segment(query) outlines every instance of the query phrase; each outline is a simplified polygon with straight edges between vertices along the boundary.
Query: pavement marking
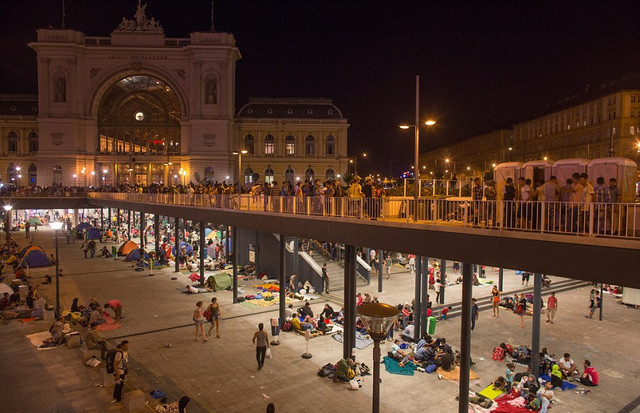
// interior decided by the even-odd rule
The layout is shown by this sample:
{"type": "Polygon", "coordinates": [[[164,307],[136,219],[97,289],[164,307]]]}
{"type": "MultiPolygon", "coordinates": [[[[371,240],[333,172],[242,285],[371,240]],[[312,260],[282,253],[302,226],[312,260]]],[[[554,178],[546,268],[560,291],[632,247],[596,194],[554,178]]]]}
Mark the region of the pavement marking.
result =
{"type": "Polygon", "coordinates": [[[640,406],[640,396],[639,396],[627,405],[617,412],[620,413],[631,413],[636,407],[640,406]]]}

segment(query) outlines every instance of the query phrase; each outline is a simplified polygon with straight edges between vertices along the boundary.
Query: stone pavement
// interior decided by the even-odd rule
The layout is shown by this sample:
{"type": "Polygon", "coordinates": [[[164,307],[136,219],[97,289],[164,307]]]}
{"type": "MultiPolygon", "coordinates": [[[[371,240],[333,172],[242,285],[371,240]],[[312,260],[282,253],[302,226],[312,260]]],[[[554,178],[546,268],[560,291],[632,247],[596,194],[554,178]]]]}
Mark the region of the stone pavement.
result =
{"type": "MultiPolygon", "coordinates": [[[[66,308],[76,296],[84,304],[95,296],[100,303],[117,297],[124,303],[123,327],[103,333],[114,343],[126,338],[130,341],[131,373],[128,388],[141,388],[145,394],[154,389],[164,390],[172,401],[185,394],[192,398],[188,412],[263,412],[268,402],[273,400],[279,412],[320,412],[338,410],[366,412],[371,410],[371,376],[365,377],[363,389],[355,392],[316,375],[318,367],[341,358],[342,346],[328,335],[310,340],[311,360],[299,357],[306,350],[303,337],[289,333],[280,335],[281,345],[273,348],[274,357],[258,372],[251,339],[258,323],[277,316],[277,306],[255,311],[231,303],[232,295],[227,291],[190,296],[175,291],[188,283],[187,275],[167,269],[153,274],[136,272],[120,259],[83,258],[79,243],[68,245],[60,238],[60,260],[65,276],[61,278],[61,301],[66,308]],[[207,343],[194,341],[194,329],[191,317],[196,300],[208,302],[213,295],[219,297],[222,313],[221,339],[210,338],[207,343]],[[172,348],[162,347],[171,342],[172,348]]],[[[640,359],[633,350],[640,345],[640,312],[615,303],[612,297],[604,295],[604,321],[585,319],[589,288],[558,293],[559,307],[555,325],[542,322],[541,345],[559,356],[567,350],[578,364],[588,357],[601,374],[601,385],[585,396],[570,392],[556,392],[558,402],[552,409],[557,412],[616,412],[636,398],[640,359]]],[[[1,362],[3,366],[0,411],[51,412],[85,412],[124,411],[124,407],[110,404],[112,386],[101,388],[103,365],[98,370],[82,366],[79,351],[63,348],[39,352],[24,339],[25,334],[47,330],[52,321],[36,321],[24,324],[15,320],[3,320],[1,362]]],[[[436,375],[416,372],[415,376],[390,375],[382,368],[381,400],[383,412],[457,411],[457,382],[439,381],[436,375]]],[[[531,318],[526,318],[527,328],[519,329],[516,315],[505,311],[496,319],[486,310],[481,312],[472,340],[472,358],[478,363],[473,368],[480,378],[471,382],[472,389],[479,390],[504,373],[504,364],[490,360],[492,349],[501,342],[528,343],[531,338],[531,318]]],[[[413,275],[398,269],[390,281],[384,280],[384,293],[378,295],[375,283],[359,289],[379,296],[382,301],[396,304],[413,298],[413,275]]],[[[455,348],[459,348],[459,317],[437,323],[437,336],[444,336],[455,348]]],[[[50,231],[42,229],[35,234],[35,241],[49,253],[54,252],[50,231]]],[[[356,351],[357,358],[371,367],[372,347],[356,351]]],[[[506,271],[505,289],[520,287],[520,278],[506,271]]],[[[458,301],[460,286],[447,288],[447,302],[458,301]]],[[[55,284],[38,289],[52,303],[55,296],[55,284]]],[[[488,296],[490,287],[474,287],[474,297],[488,296]]],[[[35,278],[55,271],[49,268],[32,270],[31,275],[35,278]]],[[[324,299],[312,303],[313,311],[320,311],[324,299]]],[[[14,236],[24,246],[23,233],[14,236]]],[[[497,276],[487,269],[488,278],[497,276]]],[[[383,347],[384,354],[390,346],[388,342],[383,347]]]]}

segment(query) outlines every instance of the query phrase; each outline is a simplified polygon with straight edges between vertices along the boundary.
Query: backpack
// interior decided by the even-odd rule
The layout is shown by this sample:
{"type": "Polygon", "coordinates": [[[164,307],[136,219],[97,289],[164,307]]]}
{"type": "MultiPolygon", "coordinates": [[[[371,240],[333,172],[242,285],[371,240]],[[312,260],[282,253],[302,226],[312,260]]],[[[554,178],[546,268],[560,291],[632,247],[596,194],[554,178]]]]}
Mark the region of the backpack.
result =
{"type": "Polygon", "coordinates": [[[106,365],[106,370],[108,374],[113,374],[115,370],[114,367],[115,356],[118,352],[123,353],[119,350],[115,349],[112,349],[107,352],[106,357],[105,363],[106,365]]]}

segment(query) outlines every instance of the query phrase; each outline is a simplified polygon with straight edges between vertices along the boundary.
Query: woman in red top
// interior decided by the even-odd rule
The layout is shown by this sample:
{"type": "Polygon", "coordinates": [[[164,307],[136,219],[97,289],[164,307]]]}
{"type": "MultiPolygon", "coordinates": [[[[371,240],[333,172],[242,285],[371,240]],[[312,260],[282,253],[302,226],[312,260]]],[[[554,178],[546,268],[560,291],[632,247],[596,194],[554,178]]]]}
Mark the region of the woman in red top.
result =
{"type": "Polygon", "coordinates": [[[500,292],[497,286],[495,285],[494,284],[492,291],[491,290],[492,297],[493,317],[498,317],[499,319],[499,312],[500,296],[500,292]]]}

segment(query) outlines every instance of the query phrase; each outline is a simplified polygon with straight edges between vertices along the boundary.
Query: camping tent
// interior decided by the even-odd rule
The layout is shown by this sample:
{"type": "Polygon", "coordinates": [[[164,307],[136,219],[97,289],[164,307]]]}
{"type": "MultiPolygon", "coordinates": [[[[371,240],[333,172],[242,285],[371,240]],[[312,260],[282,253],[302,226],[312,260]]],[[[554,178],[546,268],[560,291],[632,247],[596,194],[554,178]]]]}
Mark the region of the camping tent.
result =
{"type": "Polygon", "coordinates": [[[18,257],[21,258],[22,258],[29,248],[31,248],[32,245],[30,245],[25,247],[18,253],[18,257]]]}
{"type": "MultiPolygon", "coordinates": [[[[180,242],[180,248],[185,247],[186,251],[188,255],[193,253],[193,248],[190,244],[186,242],[182,242],[181,244],[180,242]]],[[[175,249],[174,247],[173,251],[173,255],[176,256],[177,256],[175,249]]]]}
{"type": "Polygon", "coordinates": [[[38,216],[34,216],[30,218],[29,218],[28,222],[33,225],[42,225],[44,224],[42,219],[38,216]]]}
{"type": "Polygon", "coordinates": [[[39,246],[32,246],[27,250],[22,258],[20,263],[20,267],[24,267],[29,266],[30,268],[51,266],[52,265],[45,253],[39,246]]]}
{"type": "Polygon", "coordinates": [[[118,250],[117,253],[118,256],[126,256],[132,251],[138,248],[138,244],[132,241],[127,241],[121,245],[118,250]]]}
{"type": "Polygon", "coordinates": [[[5,292],[12,294],[14,293],[13,289],[8,285],[4,283],[0,283],[0,296],[3,296],[5,292]]]}
{"type": "Polygon", "coordinates": [[[87,240],[97,240],[101,239],[101,234],[99,230],[95,228],[89,228],[87,232],[87,240]]]}
{"type": "MultiPolygon", "coordinates": [[[[126,256],[125,261],[137,261],[140,259],[141,253],[141,248],[137,248],[133,250],[126,256]]],[[[145,251],[144,256],[145,260],[149,259],[149,255],[145,251]]]]}
{"type": "Polygon", "coordinates": [[[91,226],[89,223],[85,222],[82,223],[81,223],[76,227],[76,231],[79,233],[83,231],[84,229],[88,229],[92,227],[91,226]]]}
{"type": "Polygon", "coordinates": [[[231,275],[225,272],[221,272],[210,276],[207,279],[206,285],[216,291],[226,290],[232,287],[232,279],[231,275]]]}

